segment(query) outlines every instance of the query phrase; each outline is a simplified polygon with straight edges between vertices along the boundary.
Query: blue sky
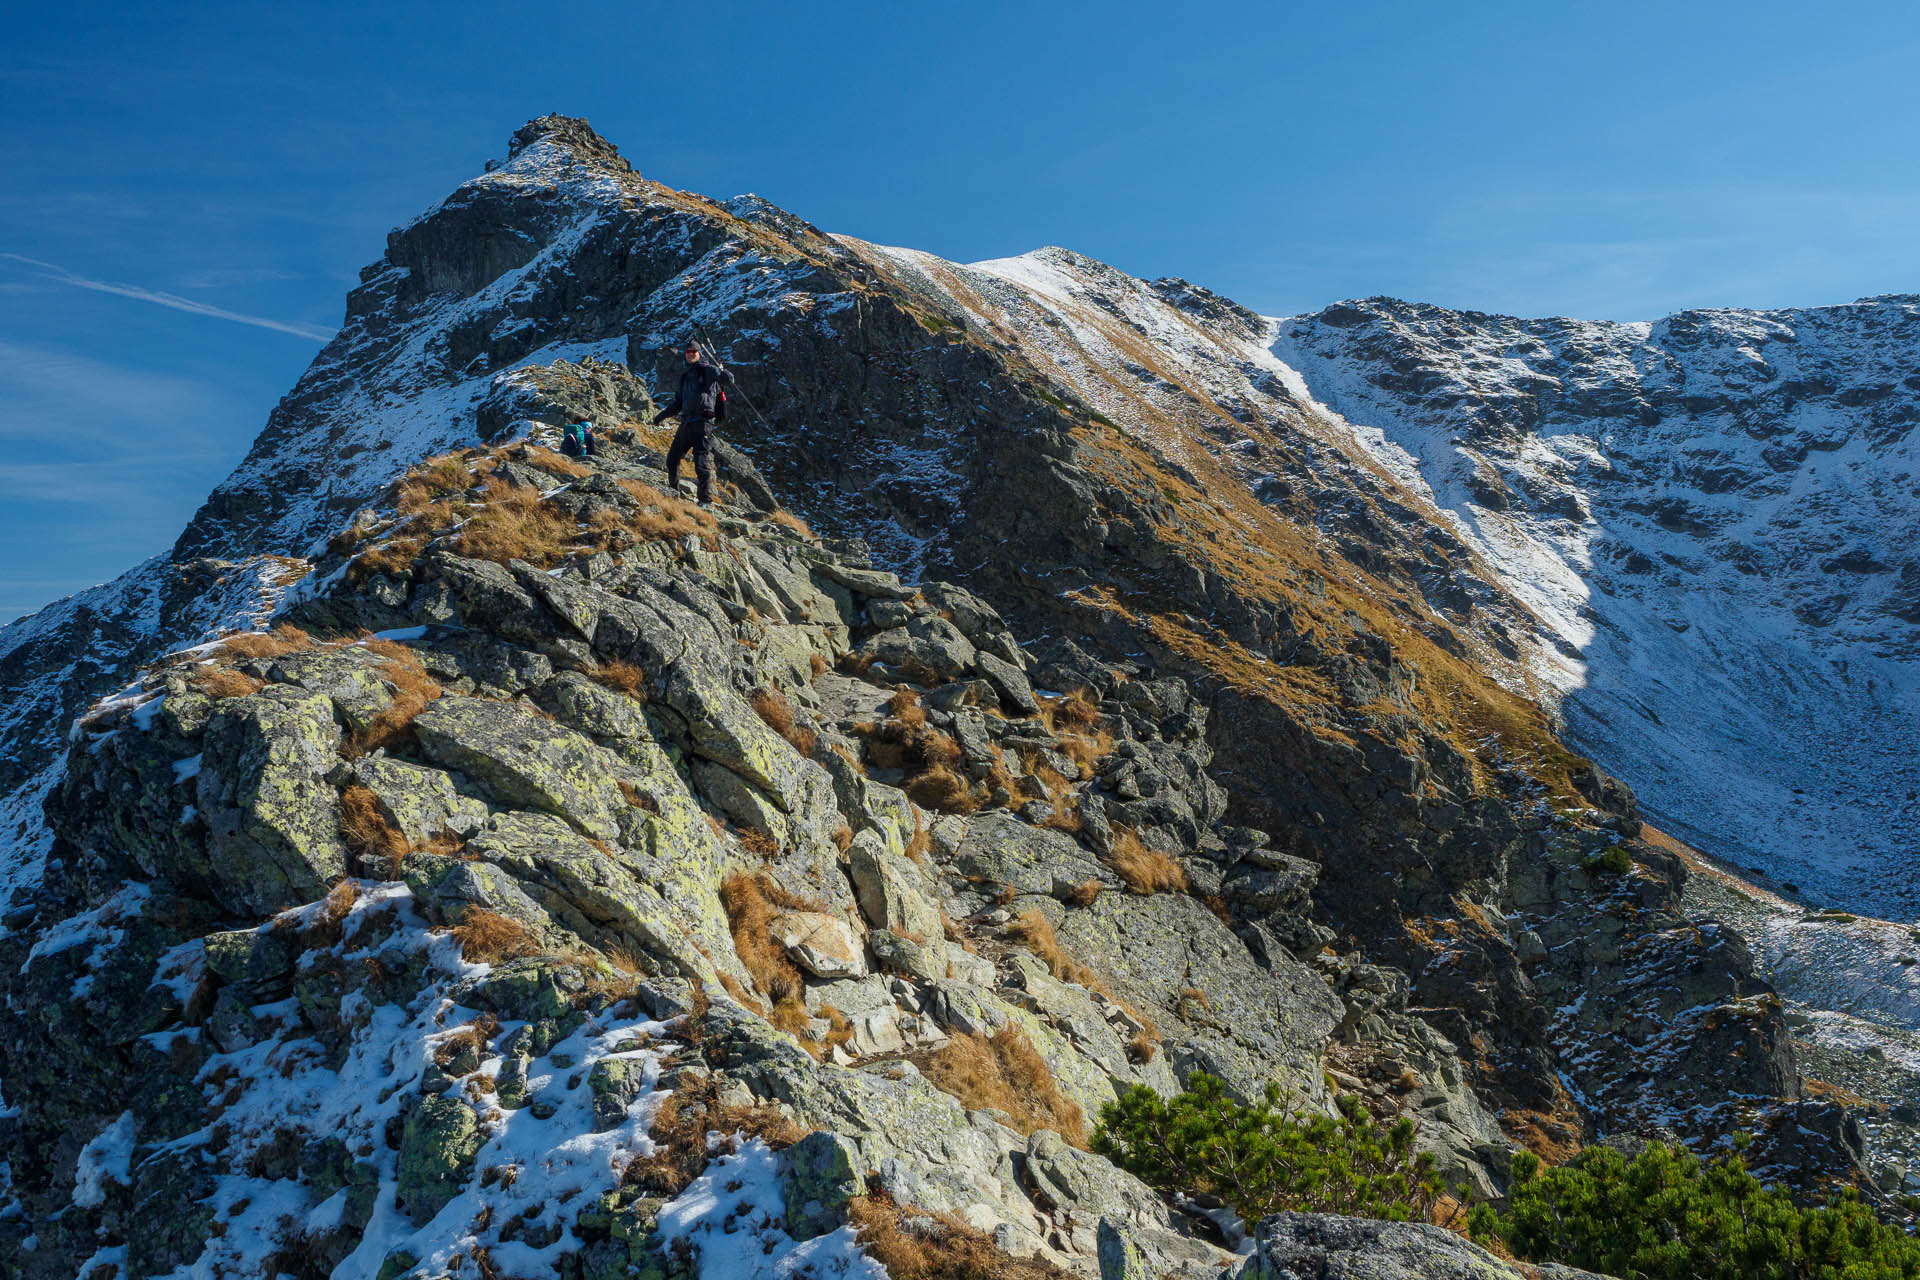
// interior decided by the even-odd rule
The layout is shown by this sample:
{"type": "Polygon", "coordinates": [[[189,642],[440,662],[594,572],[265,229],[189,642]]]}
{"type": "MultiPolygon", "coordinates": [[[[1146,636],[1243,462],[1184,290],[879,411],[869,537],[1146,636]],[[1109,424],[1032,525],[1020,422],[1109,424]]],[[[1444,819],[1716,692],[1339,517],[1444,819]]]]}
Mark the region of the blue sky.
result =
{"type": "Polygon", "coordinates": [[[1497,312],[1646,320],[1689,305],[1800,306],[1920,288],[1919,8],[1906,4],[1639,4],[1081,5],[414,4],[18,6],[0,63],[0,461],[0,622],[160,552],[248,444],[341,316],[343,296],[392,228],[501,154],[514,127],[551,109],[586,116],[650,177],[714,195],[753,190],[829,229],[972,261],[1062,243],[1139,275],[1182,274],[1272,314],[1380,292],[1497,312]]]}

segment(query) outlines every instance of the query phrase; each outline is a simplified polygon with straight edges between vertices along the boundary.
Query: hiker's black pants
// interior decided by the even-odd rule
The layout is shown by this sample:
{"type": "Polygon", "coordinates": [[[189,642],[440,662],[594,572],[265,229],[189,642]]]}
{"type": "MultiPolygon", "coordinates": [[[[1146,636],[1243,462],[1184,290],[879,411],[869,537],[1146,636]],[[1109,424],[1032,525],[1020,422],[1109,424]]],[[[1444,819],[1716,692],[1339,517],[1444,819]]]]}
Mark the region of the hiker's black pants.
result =
{"type": "Polygon", "coordinates": [[[711,420],[702,418],[689,418],[681,421],[667,452],[665,465],[670,487],[677,492],[681,459],[690,451],[694,462],[699,502],[706,505],[711,499],[712,463],[711,437],[713,424],[711,420]]]}

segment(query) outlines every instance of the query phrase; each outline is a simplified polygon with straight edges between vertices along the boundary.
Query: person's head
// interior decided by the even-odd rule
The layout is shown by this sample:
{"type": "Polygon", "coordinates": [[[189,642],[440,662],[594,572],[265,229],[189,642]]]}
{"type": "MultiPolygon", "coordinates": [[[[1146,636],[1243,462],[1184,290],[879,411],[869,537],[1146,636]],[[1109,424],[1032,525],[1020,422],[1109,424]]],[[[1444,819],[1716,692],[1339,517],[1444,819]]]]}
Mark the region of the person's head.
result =
{"type": "Polygon", "coordinates": [[[697,362],[701,356],[701,350],[698,342],[690,338],[684,346],[683,353],[687,362],[692,363],[697,362]]]}

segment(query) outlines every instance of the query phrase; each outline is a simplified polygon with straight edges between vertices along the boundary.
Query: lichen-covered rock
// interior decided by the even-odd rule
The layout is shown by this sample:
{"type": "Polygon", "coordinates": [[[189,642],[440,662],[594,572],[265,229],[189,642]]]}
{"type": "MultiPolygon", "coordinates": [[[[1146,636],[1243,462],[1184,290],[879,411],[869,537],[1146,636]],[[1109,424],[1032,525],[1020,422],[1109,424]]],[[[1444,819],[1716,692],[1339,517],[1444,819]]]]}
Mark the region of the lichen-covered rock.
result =
{"type": "Polygon", "coordinates": [[[502,803],[536,809],[558,816],[591,837],[609,841],[621,837],[621,815],[629,808],[616,784],[608,757],[587,738],[515,706],[470,698],[448,696],[435,701],[413,721],[413,728],[428,756],[444,767],[463,771],[502,803]]]}
{"type": "Polygon", "coordinates": [[[1033,826],[1001,810],[980,815],[971,823],[953,861],[956,872],[990,886],[1005,886],[1016,893],[1066,897],[1076,886],[1091,880],[1111,883],[1114,878],[1087,850],[1060,832],[1033,826]]]}
{"type": "Polygon", "coordinates": [[[920,940],[921,945],[944,938],[940,910],[926,893],[919,870],[907,857],[887,847],[883,838],[871,828],[857,833],[848,851],[848,869],[861,910],[871,925],[920,940]]]}
{"type": "Polygon", "coordinates": [[[1100,1270],[1100,1280],[1157,1280],[1150,1263],[1138,1247],[1110,1218],[1102,1217],[1097,1228],[1097,1258],[1100,1270]]]}
{"type": "Polygon", "coordinates": [[[483,1140],[473,1108],[444,1095],[424,1099],[407,1120],[399,1150],[398,1203],[416,1226],[423,1226],[464,1186],[483,1140]]]}
{"type": "MultiPolygon", "coordinates": [[[[1392,1280],[1524,1280],[1538,1268],[1523,1268],[1503,1261],[1442,1228],[1424,1223],[1401,1223],[1321,1214],[1283,1213],[1260,1220],[1255,1229],[1255,1252],[1236,1280],[1392,1280]]],[[[1605,1280],[1586,1272],[1556,1266],[1549,1273],[1558,1280],[1605,1280]]]]}
{"type": "Polygon", "coordinates": [[[350,730],[363,731],[392,700],[392,692],[378,672],[379,660],[365,646],[346,647],[294,652],[275,659],[267,672],[273,680],[299,686],[329,698],[350,730]]]}
{"type": "Polygon", "coordinates": [[[338,763],[339,732],[330,699],[286,686],[271,686],[257,695],[224,700],[213,714],[202,738],[204,756],[198,772],[198,810],[207,828],[207,862],[218,898],[235,908],[255,912],[273,911],[317,898],[346,870],[346,849],[338,834],[338,794],[326,777],[338,763]]]}
{"type": "Polygon", "coordinates": [[[786,1215],[789,1232],[804,1240],[834,1229],[844,1221],[847,1202],[865,1192],[865,1183],[858,1164],[859,1152],[851,1142],[837,1134],[819,1129],[785,1151],[786,1215]]]}
{"type": "Polygon", "coordinates": [[[807,972],[825,979],[860,977],[866,973],[864,952],[844,920],[820,912],[790,911],[776,915],[770,926],[771,939],[807,972]]]}
{"type": "Polygon", "coordinates": [[[446,832],[466,834],[485,821],[489,810],[483,801],[461,793],[448,773],[390,757],[368,756],[354,762],[354,779],[374,793],[388,818],[412,844],[421,845],[446,832]]]}
{"type": "Polygon", "coordinates": [[[1149,1010],[1161,1029],[1166,1053],[1181,1076],[1200,1069],[1219,1076],[1242,1097],[1259,1097],[1268,1082],[1277,1082],[1299,1098],[1323,1094],[1321,1048],[1341,1018],[1342,1006],[1319,973],[1277,950],[1264,966],[1203,904],[1184,894],[1133,895],[1107,892],[1085,909],[1066,912],[1056,929],[1068,950],[1093,962],[1123,994],[1149,1010]]]}

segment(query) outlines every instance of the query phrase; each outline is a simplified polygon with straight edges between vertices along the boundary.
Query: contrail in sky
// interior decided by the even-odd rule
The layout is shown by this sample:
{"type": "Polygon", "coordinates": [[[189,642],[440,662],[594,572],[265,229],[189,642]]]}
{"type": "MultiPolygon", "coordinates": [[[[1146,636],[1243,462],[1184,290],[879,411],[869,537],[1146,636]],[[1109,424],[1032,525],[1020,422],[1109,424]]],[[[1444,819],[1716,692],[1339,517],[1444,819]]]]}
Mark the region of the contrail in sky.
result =
{"type": "Polygon", "coordinates": [[[238,313],[177,295],[130,285],[99,281],[80,276],[55,264],[9,252],[0,252],[0,257],[35,267],[56,281],[79,288],[143,301],[185,312],[281,332],[313,341],[325,342],[334,336],[336,330],[238,313]]]}

